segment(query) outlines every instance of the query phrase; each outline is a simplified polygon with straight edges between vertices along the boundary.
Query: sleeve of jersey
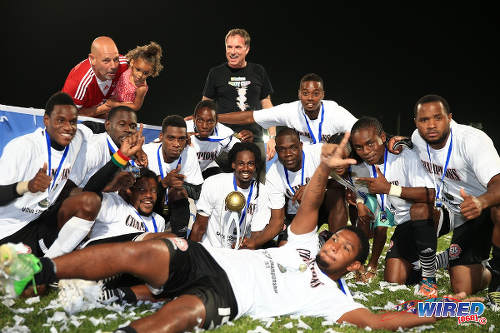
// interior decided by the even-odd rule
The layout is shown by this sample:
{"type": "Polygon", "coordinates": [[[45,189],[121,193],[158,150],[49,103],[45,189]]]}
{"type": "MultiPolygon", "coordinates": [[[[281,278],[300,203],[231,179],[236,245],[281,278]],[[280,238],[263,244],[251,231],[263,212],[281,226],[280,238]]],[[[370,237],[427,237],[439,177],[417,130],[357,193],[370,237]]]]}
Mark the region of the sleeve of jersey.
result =
{"type": "MultiPolygon", "coordinates": [[[[28,181],[33,178],[38,170],[32,174],[27,174],[28,170],[27,168],[30,164],[35,162],[32,158],[32,152],[27,141],[22,138],[17,138],[12,140],[4,147],[2,155],[0,158],[0,168],[2,176],[0,178],[0,185],[8,185],[22,181],[28,181]]],[[[40,165],[41,168],[44,165],[40,165]]]]}
{"type": "Polygon", "coordinates": [[[342,131],[345,132],[350,132],[354,124],[358,119],[355,117],[347,110],[341,106],[338,106],[338,107],[341,112],[343,116],[342,131]]]}
{"type": "Polygon", "coordinates": [[[213,199],[217,192],[214,187],[215,183],[212,181],[213,177],[209,178],[203,183],[199,199],[196,202],[197,213],[204,216],[210,216],[215,205],[215,201],[213,199]]]}
{"type": "Polygon", "coordinates": [[[81,108],[84,104],[84,100],[86,96],[86,94],[81,95],[82,84],[80,82],[84,80],[77,80],[76,73],[73,69],[69,74],[66,80],[62,90],[64,92],[71,96],[75,104],[78,108],[81,108]],[[77,95],[78,92],[78,97],[77,95]]]}
{"type": "Polygon", "coordinates": [[[345,314],[354,310],[361,308],[365,308],[365,306],[352,300],[346,296],[339,290],[335,295],[332,295],[332,299],[335,299],[335,302],[331,302],[328,307],[324,307],[327,312],[324,316],[329,321],[335,322],[341,317],[345,314]]]}
{"type": "Polygon", "coordinates": [[[497,151],[494,146],[492,141],[483,131],[478,131],[472,135],[468,135],[466,141],[463,142],[465,154],[464,155],[479,181],[480,181],[482,185],[486,187],[488,183],[495,175],[500,174],[500,158],[497,151]]]}
{"type": "Polygon", "coordinates": [[[266,186],[268,194],[269,206],[272,209],[280,209],[284,207],[285,203],[285,194],[283,190],[283,186],[281,184],[281,179],[278,174],[276,170],[276,164],[273,164],[270,168],[266,176],[266,186]]]}
{"type": "Polygon", "coordinates": [[[290,126],[287,120],[287,110],[285,104],[280,105],[276,106],[267,109],[257,110],[253,112],[253,117],[256,123],[262,127],[266,129],[270,127],[277,126],[290,126]]]}
{"type": "Polygon", "coordinates": [[[251,228],[251,232],[255,232],[263,230],[270,221],[271,213],[271,209],[268,204],[268,193],[263,185],[262,191],[260,191],[258,199],[257,210],[255,214],[252,219],[251,228]]]}
{"type": "Polygon", "coordinates": [[[113,217],[117,215],[117,213],[115,207],[115,203],[114,201],[111,193],[103,193],[101,207],[97,216],[95,220],[99,222],[100,223],[106,223],[111,220],[113,219],[113,217]]]}
{"type": "Polygon", "coordinates": [[[211,99],[215,99],[215,84],[213,76],[213,69],[211,69],[208,74],[207,77],[203,91],[202,95],[206,97],[211,99]]]}
{"type": "Polygon", "coordinates": [[[273,90],[271,82],[267,73],[267,72],[263,66],[261,66],[262,70],[262,83],[263,81],[261,92],[261,100],[273,93],[273,90]]]}
{"type": "Polygon", "coordinates": [[[181,173],[185,175],[186,178],[183,180],[186,182],[195,185],[199,185],[203,183],[203,178],[199,164],[199,162],[193,149],[189,149],[188,154],[186,154],[188,160],[182,168],[183,169],[181,173]]]}
{"type": "Polygon", "coordinates": [[[288,243],[294,246],[301,246],[307,249],[311,250],[312,253],[317,253],[319,246],[319,239],[317,233],[317,228],[310,232],[305,234],[299,234],[301,235],[294,234],[289,226],[287,231],[288,235],[288,243]]]}

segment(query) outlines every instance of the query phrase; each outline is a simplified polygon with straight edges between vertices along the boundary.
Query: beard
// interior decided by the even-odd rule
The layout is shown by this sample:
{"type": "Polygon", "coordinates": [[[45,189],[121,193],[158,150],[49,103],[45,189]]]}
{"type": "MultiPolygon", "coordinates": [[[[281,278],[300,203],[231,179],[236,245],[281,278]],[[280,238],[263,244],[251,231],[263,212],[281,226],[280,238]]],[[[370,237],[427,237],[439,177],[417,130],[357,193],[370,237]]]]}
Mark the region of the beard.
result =
{"type": "Polygon", "coordinates": [[[322,272],[327,273],[328,268],[328,264],[322,259],[319,253],[318,252],[315,259],[316,263],[322,272]]]}
{"type": "Polygon", "coordinates": [[[448,128],[448,131],[443,132],[443,133],[439,138],[432,140],[429,139],[425,137],[424,136],[425,140],[428,144],[437,145],[445,144],[447,140],[450,131],[448,128]]]}

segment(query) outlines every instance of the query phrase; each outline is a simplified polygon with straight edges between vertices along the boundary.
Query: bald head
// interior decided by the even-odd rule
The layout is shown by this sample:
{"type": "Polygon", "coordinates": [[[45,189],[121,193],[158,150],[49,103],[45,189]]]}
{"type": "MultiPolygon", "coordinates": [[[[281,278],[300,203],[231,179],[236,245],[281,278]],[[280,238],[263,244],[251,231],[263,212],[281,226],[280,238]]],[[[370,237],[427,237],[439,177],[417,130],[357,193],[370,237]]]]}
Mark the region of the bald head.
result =
{"type": "Polygon", "coordinates": [[[92,43],[89,56],[91,63],[93,69],[97,77],[101,80],[112,80],[115,76],[118,69],[119,63],[119,54],[116,45],[112,39],[106,36],[97,37],[92,43]]]}

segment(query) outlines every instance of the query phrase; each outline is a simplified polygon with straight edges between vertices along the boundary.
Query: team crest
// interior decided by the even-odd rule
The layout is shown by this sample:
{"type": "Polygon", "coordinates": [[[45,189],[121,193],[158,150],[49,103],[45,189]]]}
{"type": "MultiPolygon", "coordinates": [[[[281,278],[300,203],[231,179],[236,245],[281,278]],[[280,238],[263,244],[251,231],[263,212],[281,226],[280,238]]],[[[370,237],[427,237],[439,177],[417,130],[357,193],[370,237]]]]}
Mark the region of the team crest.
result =
{"type": "Polygon", "coordinates": [[[449,250],[449,259],[452,260],[457,259],[460,255],[461,251],[461,247],[457,244],[451,244],[449,250]]]}
{"type": "Polygon", "coordinates": [[[188,244],[186,240],[182,238],[176,237],[172,238],[168,238],[173,244],[174,246],[184,252],[185,251],[188,249],[188,244]]]}

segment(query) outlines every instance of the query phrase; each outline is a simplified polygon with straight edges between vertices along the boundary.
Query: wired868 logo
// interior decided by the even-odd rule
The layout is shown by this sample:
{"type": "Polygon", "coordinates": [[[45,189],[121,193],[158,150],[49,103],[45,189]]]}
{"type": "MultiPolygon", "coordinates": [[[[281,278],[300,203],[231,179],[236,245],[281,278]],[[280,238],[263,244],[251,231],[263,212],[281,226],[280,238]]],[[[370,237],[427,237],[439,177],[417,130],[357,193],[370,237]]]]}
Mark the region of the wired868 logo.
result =
{"type": "MultiPolygon", "coordinates": [[[[481,316],[484,312],[485,308],[484,304],[480,302],[476,302],[462,301],[447,297],[441,298],[434,298],[426,300],[415,300],[402,303],[395,307],[399,311],[411,312],[416,314],[420,317],[439,317],[443,318],[450,317],[457,318],[457,324],[462,324],[468,322],[474,322],[483,325],[487,324],[487,319],[481,316]]],[[[395,314],[387,313],[383,315],[386,320],[393,316],[395,314]]]]}

